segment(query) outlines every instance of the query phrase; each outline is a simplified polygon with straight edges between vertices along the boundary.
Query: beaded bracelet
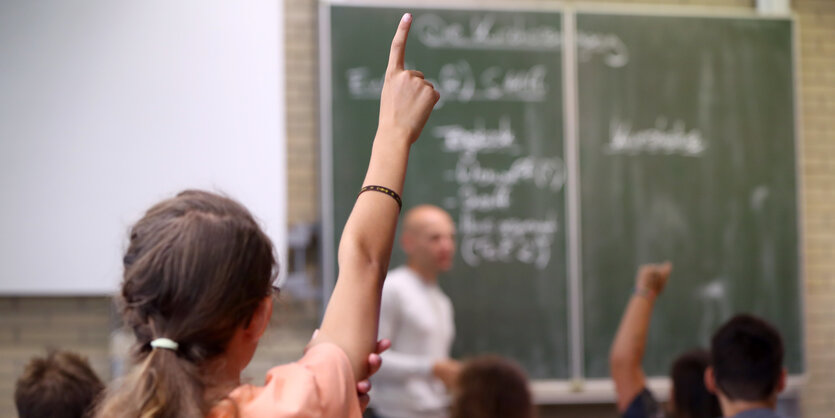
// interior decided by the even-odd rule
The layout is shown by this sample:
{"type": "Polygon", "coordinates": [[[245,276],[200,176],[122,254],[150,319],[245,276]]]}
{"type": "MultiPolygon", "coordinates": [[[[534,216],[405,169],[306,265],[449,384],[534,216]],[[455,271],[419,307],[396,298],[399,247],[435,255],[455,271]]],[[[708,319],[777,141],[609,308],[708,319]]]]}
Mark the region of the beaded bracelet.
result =
{"type": "Polygon", "coordinates": [[[397,202],[399,210],[402,210],[402,201],[400,196],[394,191],[388,188],[381,186],[373,185],[363,186],[358,195],[363,193],[367,191],[374,191],[383,193],[390,196],[397,202]]]}

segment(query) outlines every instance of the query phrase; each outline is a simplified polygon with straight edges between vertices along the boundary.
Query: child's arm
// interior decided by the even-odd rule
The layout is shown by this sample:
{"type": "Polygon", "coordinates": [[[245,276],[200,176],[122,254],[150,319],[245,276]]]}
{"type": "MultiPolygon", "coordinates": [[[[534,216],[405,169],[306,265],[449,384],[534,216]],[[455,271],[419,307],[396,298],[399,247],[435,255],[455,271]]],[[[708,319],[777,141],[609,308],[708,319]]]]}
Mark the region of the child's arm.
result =
{"type": "MultiPolygon", "coordinates": [[[[322,323],[320,337],[336,344],[342,348],[350,360],[356,380],[362,380],[369,374],[367,358],[375,349],[383,282],[387,272],[399,211],[398,203],[391,197],[383,193],[370,191],[361,194],[357,199],[343,232],[338,251],[339,275],[322,323]]],[[[401,195],[410,147],[417,139],[440,95],[431,84],[423,79],[422,72],[404,70],[405,45],[412,17],[408,14],[402,18],[392,43],[389,61],[382,92],[378,128],[373,144],[369,165],[363,186],[370,185],[383,186],[401,195]]]]}
{"type": "Polygon", "coordinates": [[[644,355],[648,330],[655,299],[663,290],[672,268],[670,263],[641,266],[637,274],[635,294],[631,297],[615,337],[610,354],[610,373],[615,385],[618,411],[623,413],[635,397],[645,389],[646,379],[642,366],[642,360],[644,355]]]}

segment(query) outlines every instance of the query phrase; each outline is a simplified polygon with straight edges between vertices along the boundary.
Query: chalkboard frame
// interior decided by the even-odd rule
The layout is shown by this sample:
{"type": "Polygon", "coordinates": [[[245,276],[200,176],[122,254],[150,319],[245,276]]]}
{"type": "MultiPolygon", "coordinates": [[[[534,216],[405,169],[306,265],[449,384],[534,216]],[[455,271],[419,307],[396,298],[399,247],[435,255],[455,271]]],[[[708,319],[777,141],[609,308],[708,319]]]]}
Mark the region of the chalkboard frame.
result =
{"type": "MultiPolygon", "coordinates": [[[[372,0],[319,0],[319,62],[320,212],[322,241],[321,256],[323,303],[324,308],[332,292],[336,277],[336,245],[334,233],[334,212],[332,170],[332,126],[331,87],[330,8],[336,6],[367,8],[409,7],[415,9],[423,9],[519,11],[541,11],[560,12],[563,17],[563,45],[574,45],[577,14],[594,14],[675,17],[692,17],[789,21],[791,26],[793,106],[797,218],[798,260],[797,282],[800,307],[804,305],[805,264],[804,260],[805,236],[803,226],[805,207],[802,171],[803,163],[803,151],[798,80],[800,62],[796,15],[764,14],[751,10],[695,6],[616,4],[593,4],[571,5],[560,3],[492,3],[477,7],[472,4],[450,4],[431,1],[419,5],[408,2],[388,2],[372,0]]],[[[566,199],[568,230],[568,292],[572,379],[568,380],[549,379],[532,381],[532,387],[536,404],[609,403],[615,401],[614,388],[611,379],[584,379],[583,339],[582,272],[580,232],[580,213],[579,160],[577,70],[576,47],[564,48],[562,50],[563,74],[563,96],[565,160],[567,165],[566,199]]],[[[780,398],[797,398],[806,380],[806,356],[801,358],[803,373],[789,376],[787,387],[780,398]]],[[[660,400],[669,400],[670,380],[665,376],[648,376],[648,384],[660,400]]],[[[805,311],[801,309],[798,316],[804,328],[800,334],[805,337],[805,311]]]]}

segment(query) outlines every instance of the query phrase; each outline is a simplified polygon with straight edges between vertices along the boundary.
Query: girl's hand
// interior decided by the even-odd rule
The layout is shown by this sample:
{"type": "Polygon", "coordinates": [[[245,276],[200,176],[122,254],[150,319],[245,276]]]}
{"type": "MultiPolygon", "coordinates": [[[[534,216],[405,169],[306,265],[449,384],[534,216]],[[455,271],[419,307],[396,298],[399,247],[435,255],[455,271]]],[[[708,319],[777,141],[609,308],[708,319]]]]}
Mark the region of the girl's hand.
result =
{"type": "Polygon", "coordinates": [[[381,102],[378,129],[378,137],[385,139],[391,138],[407,140],[410,146],[417,140],[423,128],[440,96],[432,84],[424,79],[424,75],[419,71],[405,70],[404,65],[406,43],[413,15],[406,13],[402,18],[392,42],[389,60],[381,96],[381,102]]]}
{"type": "MultiPolygon", "coordinates": [[[[380,368],[382,364],[382,359],[379,355],[390,347],[392,343],[387,339],[378,340],[375,352],[370,354],[368,358],[369,368],[369,377],[375,374],[380,368]]],[[[361,408],[364,412],[370,402],[370,398],[368,394],[371,388],[370,380],[366,379],[357,383],[357,390],[361,408]]]]}

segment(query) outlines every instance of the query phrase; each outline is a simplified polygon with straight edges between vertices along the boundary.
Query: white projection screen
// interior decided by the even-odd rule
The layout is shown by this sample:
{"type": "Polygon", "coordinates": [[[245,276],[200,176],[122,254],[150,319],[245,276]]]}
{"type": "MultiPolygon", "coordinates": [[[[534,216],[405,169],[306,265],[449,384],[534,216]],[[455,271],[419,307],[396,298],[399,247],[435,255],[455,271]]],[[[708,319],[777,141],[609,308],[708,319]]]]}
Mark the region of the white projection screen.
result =
{"type": "Polygon", "coordinates": [[[283,28],[283,4],[281,0],[236,2],[218,0],[168,1],[97,0],[82,2],[13,0],[0,2],[0,242],[0,295],[101,295],[116,292],[121,277],[121,257],[127,241],[128,228],[153,203],[188,187],[222,192],[239,200],[254,213],[275,243],[280,260],[286,260],[286,175],[283,28]]]}

